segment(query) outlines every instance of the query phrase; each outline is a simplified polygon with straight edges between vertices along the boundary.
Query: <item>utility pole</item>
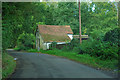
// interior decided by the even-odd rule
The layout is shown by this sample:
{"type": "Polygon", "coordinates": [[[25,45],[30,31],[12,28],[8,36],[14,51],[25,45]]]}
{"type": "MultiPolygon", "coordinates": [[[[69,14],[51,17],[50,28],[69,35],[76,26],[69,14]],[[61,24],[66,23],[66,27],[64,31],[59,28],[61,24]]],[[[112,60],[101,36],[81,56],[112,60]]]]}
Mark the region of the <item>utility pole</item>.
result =
{"type": "Polygon", "coordinates": [[[79,32],[80,44],[82,43],[81,34],[81,13],[80,4],[80,0],[79,1],[79,32]]]}
{"type": "Polygon", "coordinates": [[[118,26],[120,29],[120,0],[118,3],[118,26]]]}

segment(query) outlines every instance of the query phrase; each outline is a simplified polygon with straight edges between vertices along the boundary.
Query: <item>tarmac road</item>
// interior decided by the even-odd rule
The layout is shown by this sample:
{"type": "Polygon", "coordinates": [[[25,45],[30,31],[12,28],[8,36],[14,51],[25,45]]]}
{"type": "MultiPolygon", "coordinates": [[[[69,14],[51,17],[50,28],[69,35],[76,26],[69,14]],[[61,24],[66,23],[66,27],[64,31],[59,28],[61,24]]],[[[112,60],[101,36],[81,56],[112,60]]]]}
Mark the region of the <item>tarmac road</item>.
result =
{"type": "Polygon", "coordinates": [[[32,53],[20,52],[16,52],[12,50],[8,50],[9,54],[16,58],[17,58],[17,66],[15,71],[12,75],[11,78],[112,78],[112,77],[105,74],[100,71],[99,71],[95,69],[81,64],[67,59],[55,56],[45,54],[37,53],[32,53]]]}

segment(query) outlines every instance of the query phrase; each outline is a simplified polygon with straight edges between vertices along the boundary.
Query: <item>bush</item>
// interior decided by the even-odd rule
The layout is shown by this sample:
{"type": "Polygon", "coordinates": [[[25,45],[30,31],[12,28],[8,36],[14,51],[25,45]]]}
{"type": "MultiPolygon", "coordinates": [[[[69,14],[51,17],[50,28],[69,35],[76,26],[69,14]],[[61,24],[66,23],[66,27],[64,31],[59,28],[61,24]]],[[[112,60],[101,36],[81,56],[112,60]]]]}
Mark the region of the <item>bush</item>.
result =
{"type": "Polygon", "coordinates": [[[105,34],[104,39],[104,41],[109,41],[115,43],[119,43],[120,41],[120,36],[119,38],[120,32],[120,28],[114,28],[116,29],[111,30],[105,34]]]}
{"type": "Polygon", "coordinates": [[[55,49],[57,44],[57,42],[52,42],[50,45],[50,49],[55,49]]]}
{"type": "Polygon", "coordinates": [[[95,30],[92,32],[91,32],[88,40],[84,40],[83,39],[82,44],[79,45],[77,41],[74,40],[73,43],[71,41],[72,46],[69,47],[73,47],[73,51],[78,53],[79,54],[84,54],[82,53],[86,54],[90,54],[88,55],[93,56],[99,58],[103,60],[110,59],[110,60],[114,59],[118,59],[118,53],[117,55],[118,51],[118,45],[117,43],[119,39],[118,38],[118,34],[119,36],[118,31],[119,31],[118,29],[114,29],[114,30],[107,32],[107,33],[101,30],[99,31],[100,30],[95,30]],[[107,36],[109,36],[108,40],[107,38],[106,35],[107,36]],[[106,39],[106,41],[103,40],[106,39]],[[113,42],[115,43],[112,43],[113,42]]]}
{"type": "Polygon", "coordinates": [[[36,49],[30,49],[26,51],[31,52],[41,52],[36,49]]]}
{"type": "Polygon", "coordinates": [[[74,47],[73,51],[78,53],[79,54],[83,54],[84,52],[81,46],[77,46],[79,47],[74,47]]]}
{"type": "Polygon", "coordinates": [[[32,48],[33,48],[33,46],[35,43],[35,36],[32,34],[25,33],[21,34],[18,38],[17,43],[17,47],[21,50],[26,50],[32,48]]]}
{"type": "Polygon", "coordinates": [[[80,50],[79,51],[80,54],[82,50],[82,53],[86,53],[92,56],[94,56],[104,60],[107,59],[118,59],[118,53],[117,55],[118,49],[118,45],[116,44],[114,44],[110,42],[104,42],[100,40],[91,39],[84,41],[83,40],[82,44],[81,44],[79,49],[82,49],[80,50]]]}
{"type": "Polygon", "coordinates": [[[78,47],[79,45],[80,44],[78,39],[73,39],[70,43],[66,43],[66,46],[65,46],[61,49],[65,51],[72,50],[73,50],[74,47],[78,47]]]}
{"type": "Polygon", "coordinates": [[[18,47],[14,48],[14,50],[18,51],[22,50],[18,47]]]}
{"type": "Polygon", "coordinates": [[[8,76],[9,76],[14,72],[16,65],[16,61],[15,63],[14,58],[6,53],[2,53],[2,78],[8,78],[8,76]]]}
{"type": "Polygon", "coordinates": [[[73,39],[70,44],[70,46],[71,48],[76,47],[80,44],[80,43],[79,39],[73,39]]]}
{"type": "Polygon", "coordinates": [[[98,30],[94,29],[90,34],[90,36],[94,39],[98,40],[102,40],[104,36],[105,32],[102,30],[98,30]]]}
{"type": "Polygon", "coordinates": [[[71,47],[70,43],[66,43],[61,49],[61,50],[66,51],[72,50],[71,47]]]}

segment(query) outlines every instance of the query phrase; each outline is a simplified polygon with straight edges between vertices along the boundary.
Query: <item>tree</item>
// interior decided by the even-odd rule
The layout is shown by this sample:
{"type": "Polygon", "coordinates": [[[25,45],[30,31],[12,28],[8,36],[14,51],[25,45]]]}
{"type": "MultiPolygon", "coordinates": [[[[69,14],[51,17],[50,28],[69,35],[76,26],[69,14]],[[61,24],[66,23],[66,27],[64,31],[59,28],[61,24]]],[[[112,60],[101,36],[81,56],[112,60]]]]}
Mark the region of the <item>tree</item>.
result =
{"type": "Polygon", "coordinates": [[[78,30],[79,26],[79,16],[78,18],[79,14],[78,10],[79,10],[77,6],[77,3],[73,2],[59,2],[55,8],[54,7],[53,17],[54,21],[53,19],[54,25],[70,25],[70,26],[72,29],[74,33],[75,34],[79,34],[79,28],[78,30]]]}
{"type": "Polygon", "coordinates": [[[18,44],[16,44],[17,42],[18,36],[24,32],[28,33],[32,33],[35,34],[35,30],[37,26],[37,23],[40,22],[45,22],[45,14],[44,14],[46,11],[46,3],[29,3],[31,2],[23,3],[24,2],[19,3],[15,2],[16,3],[11,3],[7,2],[9,3],[3,3],[2,10],[2,21],[3,19],[2,24],[3,24],[2,29],[2,37],[3,35],[2,39],[4,42],[3,41],[2,45],[4,49],[10,47],[14,47],[18,44]]]}
{"type": "MultiPolygon", "coordinates": [[[[19,2],[11,3],[7,2],[9,3],[2,3],[2,41],[3,41],[2,45],[4,49],[10,47],[15,47],[17,42],[18,36],[24,32],[28,33],[32,34],[31,33],[35,35],[36,28],[38,24],[55,25],[70,25],[71,29],[73,30],[74,34],[79,34],[79,8],[77,3],[75,2],[66,2],[50,3],[46,2],[38,3],[33,3],[29,2],[25,3],[24,2],[18,3],[19,2]]],[[[90,36],[92,32],[96,31],[97,30],[103,31],[104,33],[108,31],[117,27],[117,8],[115,4],[115,3],[108,2],[102,3],[97,2],[87,3],[82,2],[80,3],[81,11],[81,34],[87,34],[90,36]],[[94,10],[92,9],[95,8],[94,10]]]]}

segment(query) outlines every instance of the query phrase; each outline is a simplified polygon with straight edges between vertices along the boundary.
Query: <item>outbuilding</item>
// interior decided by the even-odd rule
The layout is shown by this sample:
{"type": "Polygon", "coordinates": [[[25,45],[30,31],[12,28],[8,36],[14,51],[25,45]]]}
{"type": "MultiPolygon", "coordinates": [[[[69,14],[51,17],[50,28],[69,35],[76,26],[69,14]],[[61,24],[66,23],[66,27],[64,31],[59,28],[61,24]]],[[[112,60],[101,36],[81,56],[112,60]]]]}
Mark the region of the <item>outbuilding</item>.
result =
{"type": "Polygon", "coordinates": [[[41,49],[46,50],[50,48],[50,44],[53,42],[58,42],[56,43],[60,45],[63,44],[70,43],[73,38],[73,32],[70,27],[69,25],[62,26],[54,25],[38,25],[36,33],[36,47],[38,50],[41,49]]]}

